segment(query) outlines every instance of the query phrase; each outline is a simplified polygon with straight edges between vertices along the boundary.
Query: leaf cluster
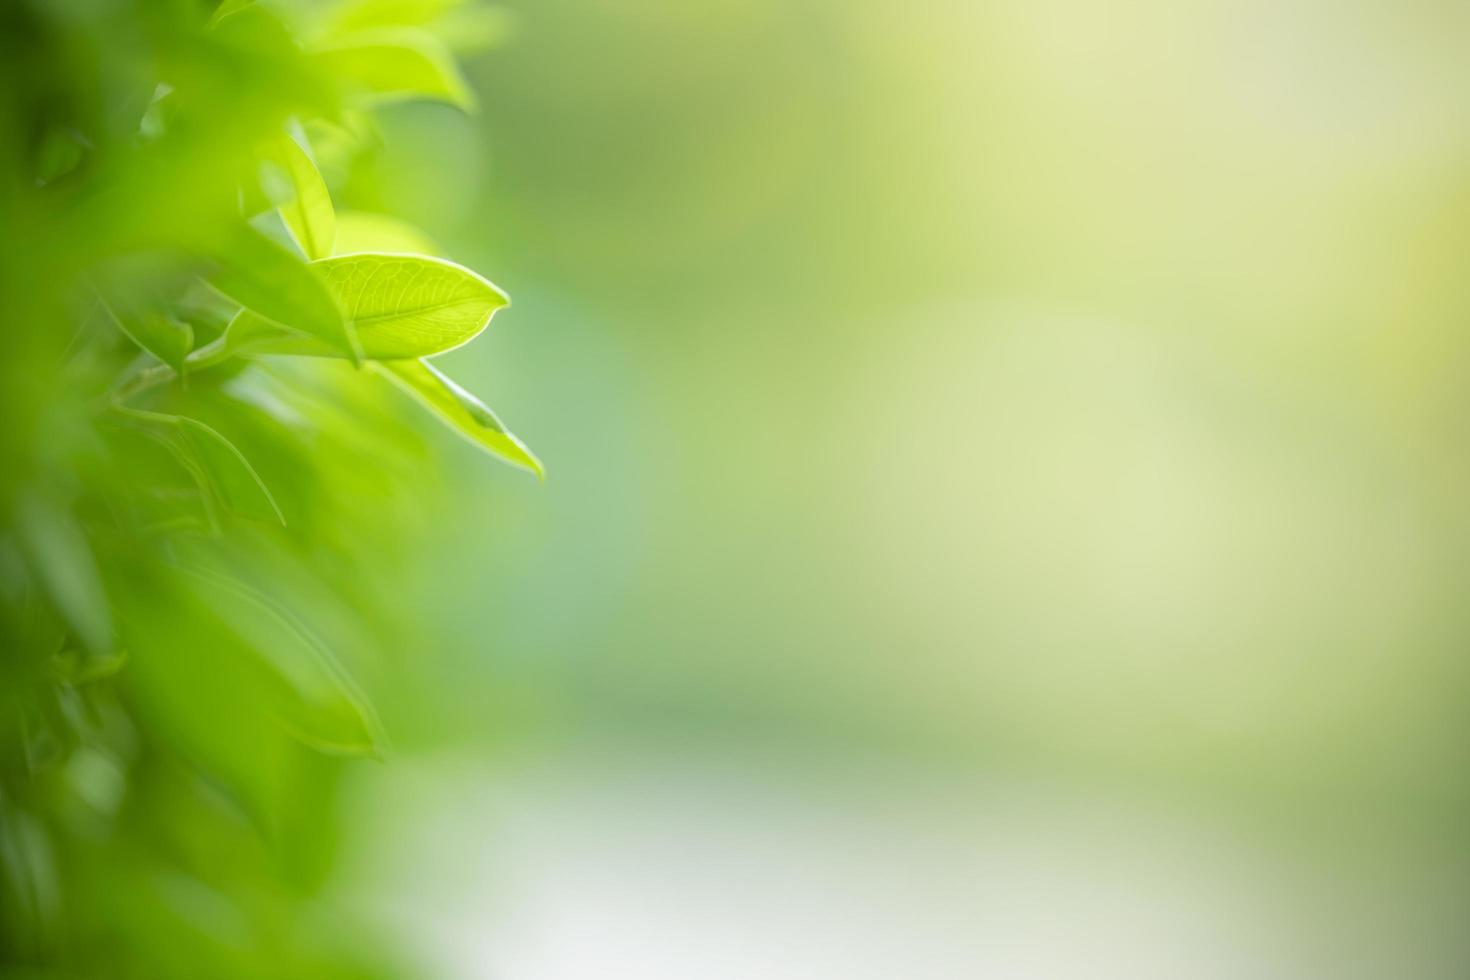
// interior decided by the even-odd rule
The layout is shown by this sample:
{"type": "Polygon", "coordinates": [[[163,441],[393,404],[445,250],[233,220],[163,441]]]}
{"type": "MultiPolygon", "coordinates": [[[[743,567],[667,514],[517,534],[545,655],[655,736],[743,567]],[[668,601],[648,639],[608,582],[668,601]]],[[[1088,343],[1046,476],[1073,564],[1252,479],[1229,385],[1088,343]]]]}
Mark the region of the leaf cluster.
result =
{"type": "Polygon", "coordinates": [[[0,964],[42,975],[130,977],[380,976],[389,970],[314,901],[337,843],[331,801],[345,761],[388,751],[384,724],[369,692],[397,670],[389,653],[412,640],[394,610],[395,562],[421,522],[433,519],[421,417],[436,420],[489,455],[540,476],[541,464],[488,407],[430,361],[477,338],[509,298],[486,277],[432,252],[428,238],[393,216],[355,208],[348,175],[378,148],[374,115],[384,104],[431,100],[471,109],[475,100],[455,58],[502,35],[503,15],[472,0],[126,0],[83,2],[13,0],[0,9],[0,201],[7,243],[0,269],[0,413],[0,964]]]}

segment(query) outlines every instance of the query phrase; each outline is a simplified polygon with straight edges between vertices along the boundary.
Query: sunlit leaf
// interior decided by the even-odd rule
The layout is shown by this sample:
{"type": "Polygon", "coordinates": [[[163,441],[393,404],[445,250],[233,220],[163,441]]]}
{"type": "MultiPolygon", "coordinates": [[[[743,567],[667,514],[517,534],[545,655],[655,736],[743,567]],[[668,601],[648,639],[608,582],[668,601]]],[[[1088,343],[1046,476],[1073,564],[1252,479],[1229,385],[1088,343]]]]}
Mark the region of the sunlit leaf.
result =
{"type": "Polygon", "coordinates": [[[429,408],[458,434],[502,459],[544,478],[544,468],[534,454],[516,437],[506,429],[494,412],[467,391],[426,362],[419,360],[375,361],[372,366],[429,408]]]}
{"type": "Polygon", "coordinates": [[[376,102],[424,99],[444,101],[468,109],[474,106],[474,97],[446,46],[431,34],[420,30],[399,29],[364,32],[320,50],[314,55],[322,68],[346,88],[376,102]]]}
{"type": "Polygon", "coordinates": [[[315,163],[302,146],[292,137],[284,134],[272,142],[265,152],[265,166],[277,169],[285,185],[285,196],[276,202],[280,214],[291,234],[309,259],[325,258],[333,254],[335,235],[335,216],[330,194],[315,163]]]}
{"type": "MultiPolygon", "coordinates": [[[[379,253],[360,253],[312,263],[354,327],[363,357],[376,360],[417,358],[448,351],[470,341],[486,327],[495,311],[509,303],[508,297],[494,284],[456,263],[430,257],[379,253]]],[[[253,317],[243,315],[230,326],[231,343],[236,349],[262,353],[285,353],[318,356],[341,356],[335,351],[309,338],[288,336],[253,317]]]]}

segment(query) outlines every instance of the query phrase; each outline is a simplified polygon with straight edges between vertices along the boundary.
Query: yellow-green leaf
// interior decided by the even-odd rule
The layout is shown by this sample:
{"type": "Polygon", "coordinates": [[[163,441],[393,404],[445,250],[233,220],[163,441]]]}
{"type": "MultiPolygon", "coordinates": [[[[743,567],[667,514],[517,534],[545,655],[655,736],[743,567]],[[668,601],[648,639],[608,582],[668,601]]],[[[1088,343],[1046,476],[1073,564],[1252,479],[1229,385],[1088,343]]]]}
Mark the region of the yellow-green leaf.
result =
{"type": "MultiPolygon", "coordinates": [[[[382,253],[362,253],[318,261],[311,265],[353,326],[362,356],[371,360],[413,359],[448,351],[470,341],[485,328],[496,311],[510,302],[504,292],[486,279],[455,263],[431,257],[382,253]]],[[[307,337],[291,336],[244,313],[230,325],[229,346],[241,352],[296,354],[310,356],[341,356],[340,352],[307,337]]]]}
{"type": "Polygon", "coordinates": [[[319,259],[333,255],[335,236],[335,214],[329,191],[311,156],[294,138],[284,134],[272,141],[263,154],[265,167],[278,169],[285,192],[284,199],[275,202],[286,226],[308,259],[319,259]]]}
{"type": "Polygon", "coordinates": [[[423,360],[392,360],[374,362],[372,366],[431,410],[460,435],[500,458],[544,478],[544,467],[534,454],[515,436],[505,428],[495,413],[470,393],[423,360]]]}

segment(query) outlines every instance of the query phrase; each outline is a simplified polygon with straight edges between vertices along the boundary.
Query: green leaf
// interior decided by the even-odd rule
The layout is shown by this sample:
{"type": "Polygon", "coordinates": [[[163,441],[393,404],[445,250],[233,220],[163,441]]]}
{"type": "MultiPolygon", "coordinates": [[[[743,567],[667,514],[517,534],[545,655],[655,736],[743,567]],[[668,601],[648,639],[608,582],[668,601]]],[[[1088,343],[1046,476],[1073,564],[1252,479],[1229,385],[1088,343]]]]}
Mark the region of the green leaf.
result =
{"type": "Polygon", "coordinates": [[[72,516],[42,493],[32,492],[21,495],[15,502],[15,526],[20,545],[28,565],[61,616],[89,653],[97,657],[106,657],[113,652],[112,624],[108,601],[99,577],[97,566],[85,535],[72,516]]]}
{"type": "Polygon", "coordinates": [[[426,362],[419,360],[376,361],[371,365],[434,412],[456,432],[483,449],[514,465],[526,469],[544,479],[544,467],[532,452],[516,437],[506,429],[494,412],[467,391],[426,362]]]}
{"type": "MultiPolygon", "coordinates": [[[[430,257],[379,253],[359,253],[311,263],[353,325],[363,358],[374,360],[411,359],[441,353],[463,345],[479,334],[488,324],[495,311],[509,303],[508,297],[494,284],[456,263],[430,257]]],[[[241,352],[297,354],[311,356],[342,356],[336,351],[308,338],[288,336],[256,318],[241,314],[230,327],[228,344],[241,352]]]]}
{"type": "Polygon", "coordinates": [[[273,601],[210,568],[121,561],[108,585],[117,595],[119,625],[131,660],[121,677],[152,734],[240,801],[267,831],[275,832],[292,804],[288,767],[306,747],[342,754],[376,754],[382,742],[373,709],[319,641],[273,601]]]}
{"type": "Polygon", "coordinates": [[[196,419],[184,416],[117,407],[113,410],[115,418],[128,421],[152,434],[178,461],[193,478],[205,486],[225,509],[248,519],[285,524],[285,519],[271,492],[252,465],[236,446],[215,429],[196,419]]]}
{"type": "Polygon", "coordinates": [[[412,28],[364,32],[316,52],[315,57],[320,66],[346,88],[356,91],[372,103],[420,99],[444,101],[468,110],[474,108],[474,97],[448,49],[432,34],[412,28]]]}
{"type": "Polygon", "coordinates": [[[105,305],[108,313],[121,331],[140,348],[172,368],[182,376],[185,369],[185,360],[193,346],[193,329],[188,323],[157,312],[137,312],[121,315],[110,305],[105,305]]]}
{"type": "Polygon", "coordinates": [[[377,754],[382,743],[381,728],[371,704],[336,656],[307,628],[278,603],[244,583],[203,567],[188,566],[179,568],[194,594],[239,638],[245,643],[283,684],[273,699],[279,720],[301,741],[319,750],[347,754],[377,754]]]}
{"type": "Polygon", "coordinates": [[[336,254],[341,255],[363,252],[414,254],[437,254],[443,252],[429,237],[408,223],[388,215],[362,211],[343,211],[337,213],[336,254]]]}
{"type": "Polygon", "coordinates": [[[271,493],[255,469],[237,447],[216,430],[198,420],[182,416],[175,416],[181,435],[211,478],[212,485],[224,504],[233,512],[251,519],[276,522],[285,525],[285,518],[271,493]]]}
{"type": "Polygon", "coordinates": [[[308,259],[321,259],[333,254],[335,235],[335,215],[329,191],[314,161],[301,144],[290,136],[283,134],[269,145],[263,153],[265,167],[277,170],[287,192],[276,202],[283,221],[308,259]]]}
{"type": "Polygon", "coordinates": [[[210,280],[216,289],[264,319],[318,339],[340,354],[358,360],[361,355],[351,328],[322,278],[305,263],[252,228],[242,225],[234,230],[220,254],[221,267],[210,280]]]}

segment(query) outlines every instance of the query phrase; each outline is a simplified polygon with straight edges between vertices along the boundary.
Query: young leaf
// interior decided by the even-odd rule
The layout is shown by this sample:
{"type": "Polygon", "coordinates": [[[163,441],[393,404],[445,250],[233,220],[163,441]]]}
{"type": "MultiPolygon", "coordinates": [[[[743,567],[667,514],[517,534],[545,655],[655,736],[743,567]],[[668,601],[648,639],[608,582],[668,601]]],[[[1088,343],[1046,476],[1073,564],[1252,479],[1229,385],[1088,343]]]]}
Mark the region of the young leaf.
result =
{"type": "MultiPolygon", "coordinates": [[[[354,327],[362,355],[369,360],[413,359],[448,351],[470,341],[486,327],[495,311],[509,303],[508,297],[494,284],[463,267],[443,259],[382,253],[360,253],[312,263],[354,327]]],[[[341,356],[311,338],[289,336],[243,313],[229,328],[229,343],[235,350],[315,356],[341,356]]]]}
{"type": "Polygon", "coordinates": [[[66,623],[92,656],[105,657],[113,652],[112,626],[109,606],[92,552],[82,531],[68,513],[40,493],[27,493],[15,500],[15,525],[21,548],[33,573],[66,623]]]}
{"type": "Polygon", "coordinates": [[[371,365],[434,412],[456,432],[473,443],[512,464],[528,470],[544,479],[544,467],[532,452],[516,437],[506,429],[494,413],[474,396],[426,362],[419,360],[374,361],[371,365]]]}
{"type": "Polygon", "coordinates": [[[409,29],[364,32],[318,51],[315,56],[319,65],[348,89],[359,91],[371,102],[387,102],[421,98],[448,102],[468,110],[474,107],[473,94],[444,44],[427,32],[409,29]]]}
{"type": "Polygon", "coordinates": [[[335,235],[335,215],[329,192],[315,163],[302,146],[290,136],[283,134],[272,142],[263,155],[265,165],[279,170],[286,186],[286,198],[277,202],[282,219],[308,259],[321,259],[333,254],[335,235]]]}
{"type": "Polygon", "coordinates": [[[210,282],[222,293],[265,319],[319,339],[339,355],[358,360],[360,355],[351,326],[343,320],[343,312],[318,274],[286,250],[248,226],[240,226],[229,235],[227,244],[220,251],[221,266],[210,282]]]}

